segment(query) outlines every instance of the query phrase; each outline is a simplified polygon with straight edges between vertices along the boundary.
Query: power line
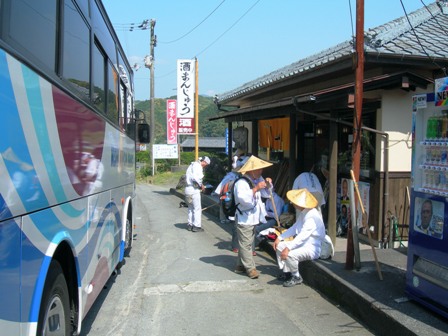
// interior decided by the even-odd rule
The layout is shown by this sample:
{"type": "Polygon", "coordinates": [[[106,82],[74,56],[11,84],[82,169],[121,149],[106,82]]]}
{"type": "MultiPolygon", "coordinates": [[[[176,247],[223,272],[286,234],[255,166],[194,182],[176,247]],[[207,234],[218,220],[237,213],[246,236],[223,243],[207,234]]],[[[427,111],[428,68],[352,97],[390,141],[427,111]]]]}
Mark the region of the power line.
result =
{"type": "MultiPolygon", "coordinates": [[[[228,32],[246,16],[261,0],[257,0],[227,29],[212,42],[206,47],[194,56],[193,55],[192,59],[202,54],[212,46],[228,32]]],[[[140,30],[144,30],[149,28],[145,26],[145,21],[147,25],[150,21],[145,19],[139,26],[135,27],[136,23],[122,24],[116,24],[120,26],[115,30],[127,31],[140,30]]],[[[178,40],[184,37],[190,33],[206,20],[210,16],[227,0],[223,0],[211,13],[194,28],[176,40],[168,42],[164,42],[164,44],[170,43],[178,40]]],[[[176,72],[175,68],[174,70],[160,76],[157,76],[157,78],[161,78],[166,77],[176,72]]],[[[137,71],[141,64],[136,63],[134,70],[137,71]]],[[[159,44],[163,42],[158,41],[159,44]]]]}
{"type": "Polygon", "coordinates": [[[442,30],[445,34],[446,35],[448,35],[448,34],[444,27],[439,23],[437,19],[429,9],[425,3],[424,4],[423,0],[420,0],[423,5],[428,12],[430,13],[431,17],[435,20],[438,25],[442,30]]]}
{"type": "Polygon", "coordinates": [[[351,0],[348,0],[349,4],[350,18],[351,23],[352,37],[353,41],[355,40],[355,36],[354,29],[353,20],[354,22],[352,10],[351,0]]]}
{"type": "Polygon", "coordinates": [[[150,28],[150,24],[148,19],[144,19],[137,27],[137,23],[114,23],[113,25],[115,30],[120,31],[127,31],[142,30],[146,30],[150,28]]]}
{"type": "Polygon", "coordinates": [[[163,41],[159,41],[159,43],[166,44],[168,44],[176,42],[180,40],[188,35],[192,32],[208,19],[226,0],[224,0],[210,13],[198,24],[189,31],[183,35],[176,39],[169,41],[165,42],[163,41]]]}
{"type": "MultiPolygon", "coordinates": [[[[261,0],[258,0],[247,10],[227,29],[220,35],[211,43],[209,45],[194,56],[193,55],[192,59],[202,54],[203,53],[213,45],[229,31],[240,21],[242,20],[242,18],[248,14],[261,0]]],[[[161,76],[157,77],[160,78],[166,77],[176,72],[176,69],[173,70],[161,76]]]]}
{"type": "Polygon", "coordinates": [[[430,56],[421,42],[421,41],[411,22],[409,18],[406,10],[402,0],[400,0],[404,13],[409,25],[410,26],[413,33],[416,38],[418,43],[427,57],[429,59],[430,59],[433,64],[441,69],[446,76],[446,69],[435,62],[434,58],[433,58],[430,56]]]}
{"type": "Polygon", "coordinates": [[[231,26],[220,35],[211,43],[205,48],[194,56],[193,58],[197,57],[208,49],[214,44],[229,31],[245,16],[262,0],[257,0],[252,6],[235,21],[231,26]]]}
{"type": "MultiPolygon", "coordinates": [[[[113,24],[116,30],[121,31],[122,31],[145,30],[149,28],[147,26],[148,20],[145,20],[140,26],[136,27],[136,23],[115,23],[113,24]],[[146,22],[146,26],[145,24],[142,28],[142,24],[146,22]]],[[[169,41],[157,41],[160,43],[164,44],[168,44],[176,42],[190,34],[192,32],[208,19],[226,0],[224,0],[211,12],[198,24],[189,31],[183,35],[176,39],[169,41]]]]}

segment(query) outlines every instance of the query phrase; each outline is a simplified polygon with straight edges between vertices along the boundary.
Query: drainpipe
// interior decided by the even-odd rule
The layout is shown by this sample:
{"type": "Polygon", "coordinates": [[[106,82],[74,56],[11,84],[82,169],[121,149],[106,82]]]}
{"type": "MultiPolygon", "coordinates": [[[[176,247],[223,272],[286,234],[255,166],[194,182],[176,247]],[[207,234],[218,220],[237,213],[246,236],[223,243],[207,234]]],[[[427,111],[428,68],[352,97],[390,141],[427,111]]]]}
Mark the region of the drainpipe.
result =
{"type": "MultiPolygon", "coordinates": [[[[388,203],[389,195],[389,165],[388,161],[389,153],[389,134],[381,131],[364,126],[361,126],[361,130],[366,130],[371,132],[385,137],[384,159],[384,170],[383,193],[383,210],[382,227],[383,229],[387,219],[387,212],[386,207],[388,203]]],[[[293,97],[293,104],[295,107],[297,112],[313,116],[322,120],[326,120],[353,127],[353,123],[346,122],[342,120],[337,119],[328,117],[324,117],[316,113],[303,110],[299,108],[299,102],[297,97],[293,97]]],[[[389,247],[393,249],[393,226],[389,224],[389,247]]],[[[310,99],[307,101],[313,101],[316,99],[314,97],[310,99]]]]}

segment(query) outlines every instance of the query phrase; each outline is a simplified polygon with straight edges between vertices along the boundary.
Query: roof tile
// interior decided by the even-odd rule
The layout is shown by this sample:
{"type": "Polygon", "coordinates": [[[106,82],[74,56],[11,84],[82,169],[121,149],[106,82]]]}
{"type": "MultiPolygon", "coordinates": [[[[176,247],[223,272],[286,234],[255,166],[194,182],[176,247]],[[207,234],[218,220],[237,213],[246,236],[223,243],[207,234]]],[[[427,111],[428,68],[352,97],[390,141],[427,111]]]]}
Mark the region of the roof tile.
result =
{"type": "MultiPolygon", "coordinates": [[[[442,14],[440,7],[435,2],[420,9],[400,18],[371,29],[365,32],[365,53],[392,55],[427,57],[425,56],[448,58],[448,39],[444,38],[448,35],[448,15],[442,14]],[[419,37],[418,41],[415,35],[419,37]]],[[[349,40],[276,70],[259,78],[246,83],[235,89],[225,93],[220,98],[220,102],[235,98],[259,88],[278,82],[290,76],[299,76],[304,73],[324,65],[334,63],[345,56],[352,54],[354,50],[352,40],[349,40]]]]}

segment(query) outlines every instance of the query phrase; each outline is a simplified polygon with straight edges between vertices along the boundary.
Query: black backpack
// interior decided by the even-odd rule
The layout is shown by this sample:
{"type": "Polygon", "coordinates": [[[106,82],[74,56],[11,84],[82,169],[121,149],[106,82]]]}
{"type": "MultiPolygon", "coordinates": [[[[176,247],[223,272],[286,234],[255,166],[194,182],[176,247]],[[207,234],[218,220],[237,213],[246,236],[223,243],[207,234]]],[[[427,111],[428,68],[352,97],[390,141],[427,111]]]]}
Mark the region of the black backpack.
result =
{"type": "Polygon", "coordinates": [[[220,195],[220,205],[223,212],[227,219],[230,217],[235,217],[236,211],[237,209],[241,215],[242,212],[238,208],[239,203],[237,204],[235,203],[234,186],[237,181],[241,179],[246,180],[249,185],[253,188],[253,182],[248,178],[244,176],[240,176],[235,179],[228,182],[222,187],[220,195]]]}

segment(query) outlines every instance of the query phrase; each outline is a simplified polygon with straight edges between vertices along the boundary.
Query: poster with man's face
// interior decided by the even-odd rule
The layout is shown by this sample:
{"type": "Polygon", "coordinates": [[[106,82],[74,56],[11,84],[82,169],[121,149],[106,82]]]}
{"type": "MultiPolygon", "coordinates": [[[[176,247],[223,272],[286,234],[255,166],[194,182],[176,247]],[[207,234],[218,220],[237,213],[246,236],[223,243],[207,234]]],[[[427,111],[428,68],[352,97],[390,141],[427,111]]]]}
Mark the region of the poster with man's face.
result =
{"type": "Polygon", "coordinates": [[[346,234],[351,221],[350,201],[349,197],[348,184],[348,179],[342,178],[338,187],[337,210],[337,235],[342,236],[346,234]]]}
{"type": "Polygon", "coordinates": [[[423,234],[425,234],[439,239],[443,239],[444,217],[444,203],[442,202],[420,197],[416,197],[415,201],[414,214],[414,230],[423,234]]]}

